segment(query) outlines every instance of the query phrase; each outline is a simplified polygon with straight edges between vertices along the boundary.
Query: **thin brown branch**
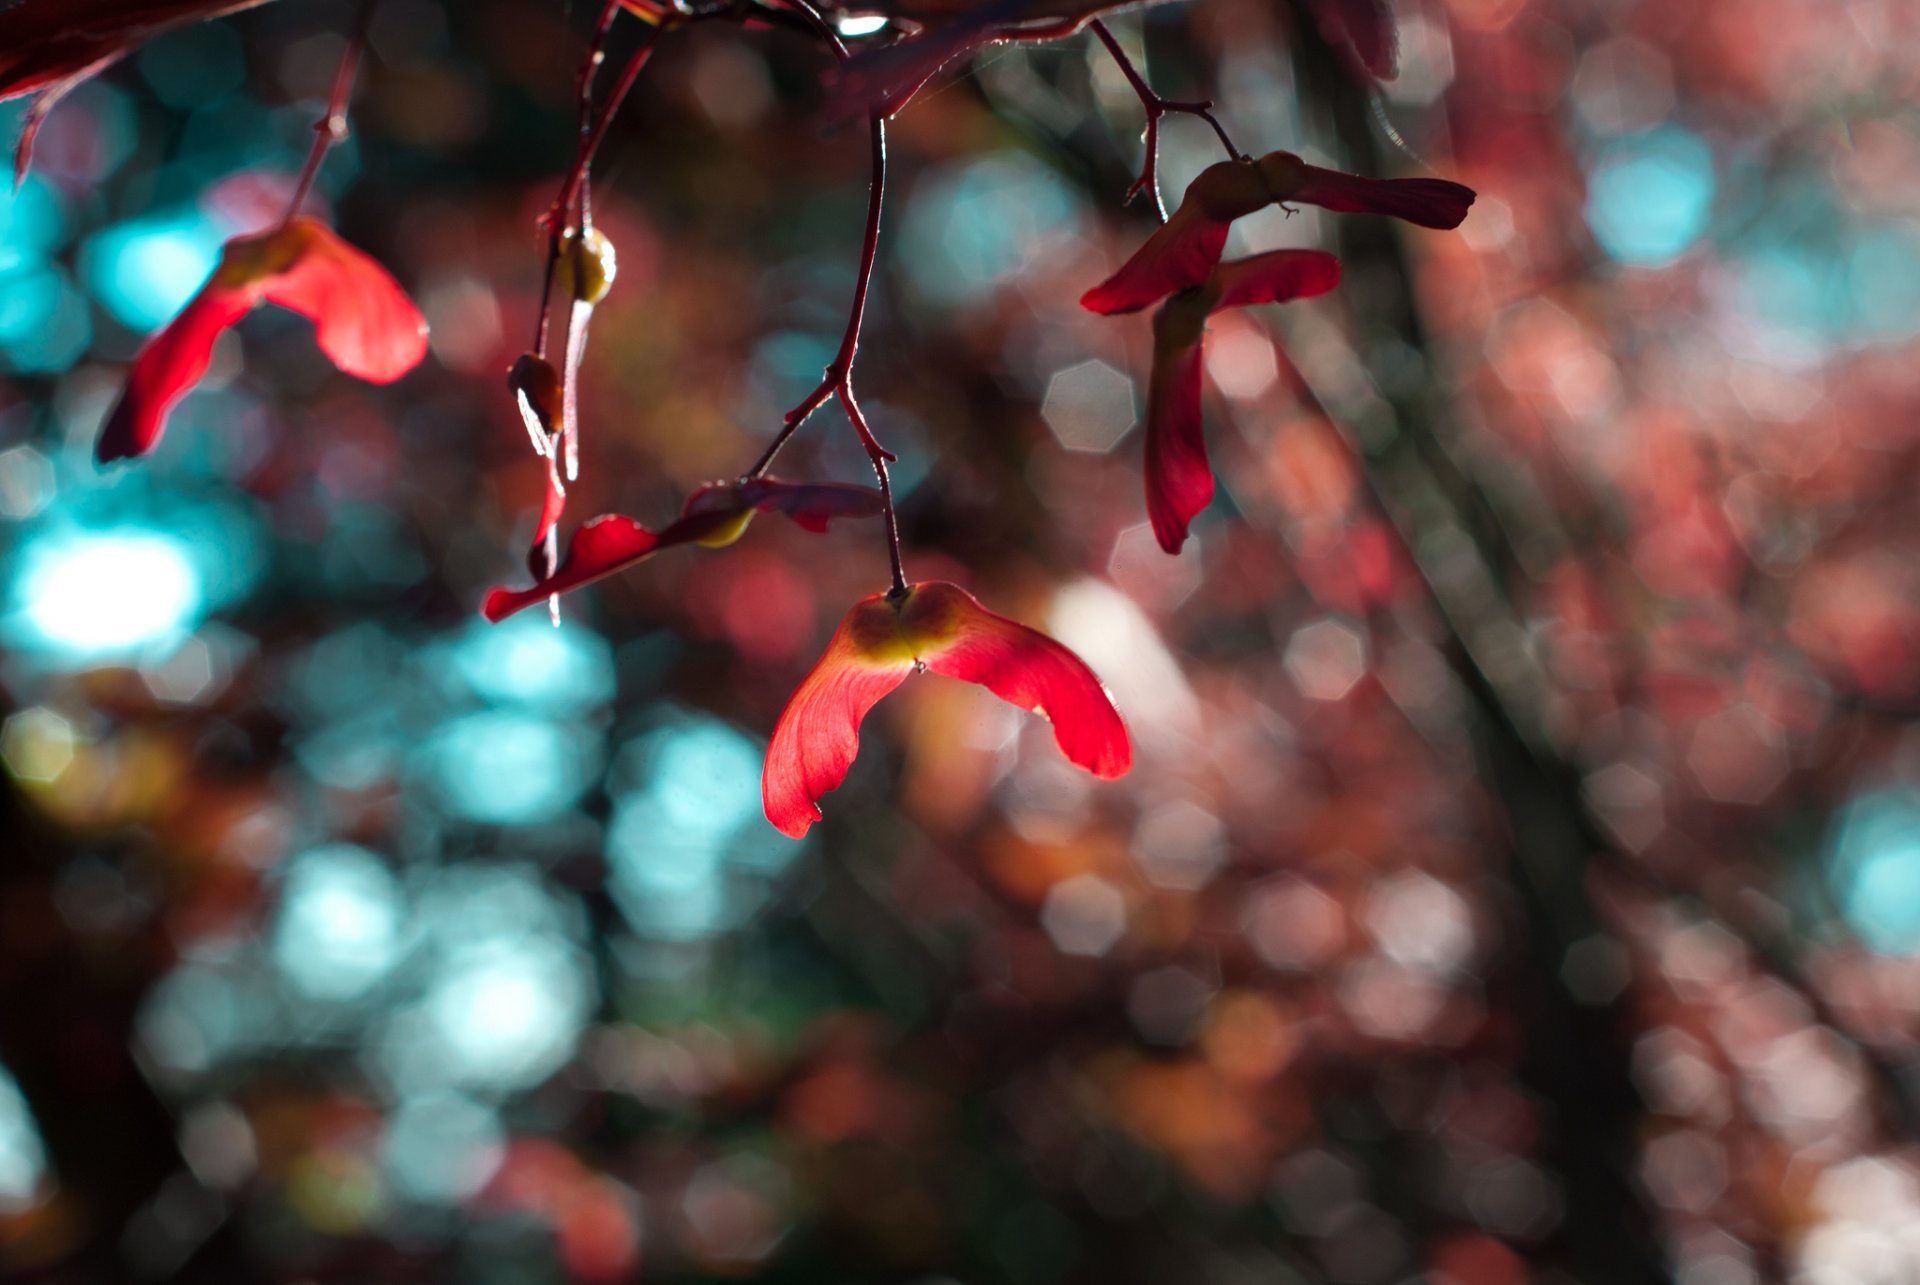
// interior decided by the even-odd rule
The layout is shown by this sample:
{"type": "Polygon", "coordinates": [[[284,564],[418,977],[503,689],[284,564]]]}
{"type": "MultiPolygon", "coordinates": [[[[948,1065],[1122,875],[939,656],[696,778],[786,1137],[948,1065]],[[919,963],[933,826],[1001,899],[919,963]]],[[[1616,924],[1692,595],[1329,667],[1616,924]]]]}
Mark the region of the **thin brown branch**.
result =
{"type": "Polygon", "coordinates": [[[651,28],[628,60],[612,90],[596,115],[594,110],[592,88],[595,75],[604,58],[604,43],[621,8],[618,0],[607,0],[582,66],[579,81],[579,135],[574,161],[563,180],[553,206],[546,216],[548,250],[533,352],[545,357],[549,340],[554,286],[561,250],[569,233],[583,234],[590,225],[587,209],[588,176],[593,161],[625,99],[656,48],[659,35],[670,27],[664,23],[651,28]]]}
{"type": "Polygon", "coordinates": [[[1211,101],[1173,101],[1162,98],[1150,86],[1103,21],[1095,17],[1088,25],[1112,56],[1142,104],[1146,117],[1144,140],[1145,156],[1140,174],[1124,198],[1130,202],[1143,191],[1150,193],[1157,212],[1163,223],[1168,217],[1157,179],[1157,159],[1160,118],[1169,113],[1193,114],[1210,125],[1231,159],[1244,159],[1213,112],[1211,101]]]}
{"type": "Polygon", "coordinates": [[[296,217],[311,191],[325,157],[331,148],[348,137],[347,110],[357,74],[358,65],[365,43],[366,29],[376,0],[361,0],[356,9],[346,48],[339,63],[325,113],[315,125],[316,136],[280,226],[285,227],[296,217]]]}

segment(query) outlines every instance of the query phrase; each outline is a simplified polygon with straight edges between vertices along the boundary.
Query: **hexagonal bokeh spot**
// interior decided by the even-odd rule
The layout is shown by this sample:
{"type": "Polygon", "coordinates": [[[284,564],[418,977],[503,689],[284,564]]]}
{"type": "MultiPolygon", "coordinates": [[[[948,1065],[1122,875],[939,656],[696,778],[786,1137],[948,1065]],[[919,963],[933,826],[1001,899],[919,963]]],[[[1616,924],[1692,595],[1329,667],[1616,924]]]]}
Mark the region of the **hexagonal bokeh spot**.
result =
{"type": "Polygon", "coordinates": [[[1187,1042],[1200,1022],[1217,987],[1212,981],[1184,967],[1170,965],[1141,974],[1130,988],[1127,1005],[1130,1018],[1142,1037],[1151,1043],[1167,1046],[1178,1046],[1187,1042]]]}
{"type": "Polygon", "coordinates": [[[1439,977],[1465,969],[1477,944],[1471,910],[1465,899],[1443,882],[1415,869],[1377,880],[1369,892],[1364,918],[1382,953],[1399,964],[1439,977]]]}
{"type": "Polygon", "coordinates": [[[1178,555],[1169,556],[1160,547],[1149,523],[1144,522],[1123,529],[1116,537],[1108,560],[1108,574],[1113,583],[1135,601],[1145,606],[1164,611],[1174,610],[1198,588],[1204,576],[1203,541],[1199,535],[1191,536],[1178,555]]]}
{"type": "Polygon", "coordinates": [[[1126,908],[1123,893],[1110,882],[1092,874],[1081,874],[1062,880],[1050,889],[1041,910],[1041,924],[1058,949],[1066,955],[1103,956],[1118,940],[1126,927],[1126,908]]]}
{"type": "Polygon", "coordinates": [[[1671,61],[1659,47],[1633,36],[1620,36],[1589,47],[1581,57],[1570,87],[1574,109],[1587,126],[1600,134],[1614,136],[1652,128],[1668,118],[1674,106],[1675,91],[1671,61]]]}
{"type": "Polygon", "coordinates": [[[166,704],[191,705],[215,693],[223,678],[212,647],[202,638],[195,636],[187,639],[175,650],[163,659],[141,664],[142,677],[157,700],[166,704]]]}
{"type": "Polygon", "coordinates": [[[1135,425],[1137,415],[1131,378],[1103,361],[1093,359],[1060,370],[1050,378],[1041,413],[1056,438],[1067,450],[1105,454],[1135,425]]]}
{"type": "Polygon", "coordinates": [[[1341,620],[1329,618],[1304,627],[1295,632],[1286,649],[1283,664],[1296,687],[1312,700],[1335,701],[1345,697],[1367,672],[1368,652],[1366,640],[1356,628],[1341,620]]]}
{"type": "Polygon", "coordinates": [[[1347,942],[1346,914],[1340,903],[1319,887],[1299,878],[1285,876],[1265,882],[1254,889],[1242,903],[1241,926],[1245,937],[1262,959],[1275,968],[1304,970],[1320,966],[1340,954],[1347,942]]]}
{"type": "Polygon", "coordinates": [[[33,516],[49,503],[55,492],[55,476],[51,461],[32,447],[21,445],[0,451],[0,516],[18,520],[33,516]]]}
{"type": "Polygon", "coordinates": [[[1790,766],[1783,737],[1777,725],[1751,704],[1734,705],[1701,719],[1694,729],[1686,757],[1687,765],[1704,793],[1721,803],[1756,804],[1763,801],[1785,776],[1790,766]]]}
{"type": "Polygon", "coordinates": [[[1148,810],[1138,822],[1130,849],[1135,863],[1150,882],[1160,887],[1190,892],[1206,886],[1224,865],[1227,859],[1225,826],[1216,815],[1186,800],[1176,800],[1148,810]]]}
{"type": "Polygon", "coordinates": [[[67,719],[44,707],[34,707],[12,715],[0,729],[0,760],[17,780],[47,783],[56,780],[73,760],[75,741],[72,726],[67,719]]]}
{"type": "Polygon", "coordinates": [[[1620,842],[1633,851],[1643,851],[1665,828],[1662,785],[1654,777],[1630,763],[1617,762],[1591,772],[1583,782],[1583,792],[1589,805],[1620,842]]]}

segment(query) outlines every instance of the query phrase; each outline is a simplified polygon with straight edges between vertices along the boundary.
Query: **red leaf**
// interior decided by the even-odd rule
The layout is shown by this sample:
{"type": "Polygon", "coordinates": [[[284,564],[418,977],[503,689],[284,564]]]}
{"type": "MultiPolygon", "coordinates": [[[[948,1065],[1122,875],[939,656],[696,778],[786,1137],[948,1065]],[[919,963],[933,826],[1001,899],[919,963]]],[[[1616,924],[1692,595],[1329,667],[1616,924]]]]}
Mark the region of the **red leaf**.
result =
{"type": "Polygon", "coordinates": [[[524,352],[513,364],[508,373],[508,387],[512,392],[535,451],[543,457],[551,453],[553,439],[560,430],[561,381],[559,373],[549,361],[533,352],[524,352]]]}
{"type": "Polygon", "coordinates": [[[257,287],[218,288],[218,273],[175,319],[149,341],[136,358],[120,401],[106,422],[96,445],[96,460],[101,463],[146,455],[154,448],[164,431],[165,421],[173,406],[206,374],[218,336],[252,309],[258,299],[257,287]]]}
{"type": "Polygon", "coordinates": [[[1341,273],[1339,260],[1329,253],[1309,250],[1277,250],[1219,265],[1209,281],[1209,292],[1218,292],[1210,311],[1314,297],[1327,293],[1338,285],[1341,273]]]}
{"type": "Polygon", "coordinates": [[[559,475],[558,461],[548,458],[547,483],[528,559],[528,568],[537,580],[545,580],[554,574],[559,565],[558,524],[565,511],[567,494],[559,475]]]}
{"type": "Polygon", "coordinates": [[[918,612],[933,618],[950,613],[957,619],[952,645],[923,657],[930,672],[985,686],[998,697],[1022,709],[1040,713],[1051,721],[1058,746],[1070,761],[1101,778],[1113,779],[1125,774],[1131,766],[1131,747],[1126,728],[1104,685],[1075,653],[1046,635],[988,610],[957,586],[936,582],[917,587],[903,612],[903,625],[912,630],[918,612]]]}
{"type": "Polygon", "coordinates": [[[1202,282],[1221,256],[1229,230],[1229,223],[1204,217],[1184,203],[1113,276],[1082,294],[1081,307],[1096,313],[1111,315],[1137,311],[1165,297],[1202,282]]]}
{"type": "Polygon", "coordinates": [[[1312,297],[1332,290],[1340,280],[1340,264],[1334,256],[1316,250],[1279,250],[1216,266],[1201,288],[1175,296],[1162,306],[1154,318],[1155,351],[1149,386],[1144,470],[1149,516],[1158,542],[1168,553],[1177,553],[1186,541],[1192,519],[1210,503],[1215,488],[1204,437],[1202,362],[1205,316],[1220,309],[1312,297]]]}
{"type": "Polygon", "coordinates": [[[258,6],[268,0],[24,0],[0,12],[0,100],[31,93],[83,71],[90,74],[165,30],[258,6]]]}
{"type": "Polygon", "coordinates": [[[835,69],[828,77],[829,96],[821,114],[828,123],[838,123],[872,114],[891,116],[942,68],[992,41],[994,33],[987,24],[964,21],[895,45],[859,52],[835,69]]]}
{"type": "Polygon", "coordinates": [[[1167,553],[1178,553],[1187,538],[1191,520],[1209,504],[1216,488],[1206,452],[1202,399],[1202,334],[1207,300],[1198,296],[1183,296],[1164,304],[1154,318],[1155,350],[1149,385],[1144,468],[1148,512],[1157,541],[1167,553]]]}
{"type": "Polygon", "coordinates": [[[841,784],[857,753],[860,726],[868,710],[921,665],[936,673],[977,683],[1018,707],[1046,715],[1053,723],[1056,741],[1071,761],[1102,778],[1119,777],[1131,766],[1131,748],[1126,729],[1101,682],[1076,655],[1045,635],[987,610],[957,585],[934,582],[912,587],[902,598],[876,594],[857,603],[843,620],[828,647],[783,710],[770,742],[763,779],[763,801],[768,819],[785,834],[800,838],[821,815],[816,801],[841,784]]]}
{"type": "Polygon", "coordinates": [[[390,383],[418,365],[427,350],[427,327],[419,311],[387,271],[372,258],[341,240],[331,229],[315,221],[298,218],[272,237],[294,238],[300,246],[285,270],[264,280],[265,299],[314,320],[318,346],[345,373],[375,383],[390,383]]]}
{"type": "Polygon", "coordinates": [[[1456,182],[1435,178],[1375,179],[1304,164],[1298,186],[1285,198],[1316,205],[1338,213],[1367,213],[1391,216],[1427,228],[1449,230],[1460,226],[1477,194],[1470,188],[1456,182]]]}
{"type": "Polygon", "coordinates": [[[876,651],[876,644],[897,636],[896,609],[882,594],[859,601],[842,621],[828,647],[785,706],[770,740],[763,776],[763,807],[770,822],[788,836],[800,839],[821,815],[816,801],[840,785],[858,752],[860,724],[876,702],[899,686],[915,669],[913,654],[897,646],[892,654],[876,651]]]}
{"type": "Polygon", "coordinates": [[[148,453],[159,442],[171,407],[205,374],[217,336],[265,298],[314,318],[320,347],[344,371],[375,382],[389,382],[419,362],[426,349],[425,323],[407,297],[375,261],[341,241],[328,227],[308,220],[295,220],[284,228],[227,242],[214,274],[179,316],[150,341],[137,357],[121,399],[105,425],[95,453],[100,463],[148,453]]]}
{"type": "Polygon", "coordinates": [[[772,478],[758,478],[741,484],[740,491],[745,502],[763,511],[781,511],[797,524],[812,532],[823,533],[834,518],[878,516],[883,510],[883,499],[877,488],[843,483],[791,483],[772,478]]]}
{"type": "Polygon", "coordinates": [[[496,587],[487,594],[482,611],[486,618],[494,623],[548,598],[602,579],[648,556],[662,546],[665,532],[656,534],[623,515],[603,515],[587,521],[575,533],[564,558],[551,576],[522,591],[496,587]]]}
{"type": "Polygon", "coordinates": [[[870,516],[881,511],[879,492],[871,488],[841,484],[796,484],[769,477],[738,483],[713,483],[695,490],[684,505],[681,517],[657,533],[622,515],[604,515],[590,520],[577,531],[563,560],[549,571],[541,565],[559,515],[555,494],[565,494],[551,466],[548,492],[529,561],[537,583],[523,590],[493,589],[486,598],[482,613],[496,622],[539,601],[581,587],[632,566],[662,549],[690,543],[722,548],[737,539],[756,510],[781,510],[808,530],[823,531],[834,517],[870,516]]]}
{"type": "Polygon", "coordinates": [[[1274,199],[1259,169],[1247,162],[1227,161],[1208,167],[1190,184],[1175,212],[1114,275],[1084,294],[1080,304],[1090,311],[1108,315],[1139,310],[1166,296],[1202,283],[1220,259],[1232,220],[1262,208],[1274,199]]]}

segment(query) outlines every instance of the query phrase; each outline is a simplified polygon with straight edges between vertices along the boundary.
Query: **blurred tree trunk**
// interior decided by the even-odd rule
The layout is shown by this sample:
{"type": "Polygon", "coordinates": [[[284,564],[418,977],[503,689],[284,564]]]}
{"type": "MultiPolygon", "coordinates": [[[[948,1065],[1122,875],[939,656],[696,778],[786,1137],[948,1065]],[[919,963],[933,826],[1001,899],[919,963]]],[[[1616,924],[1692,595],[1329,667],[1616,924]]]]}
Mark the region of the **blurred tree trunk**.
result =
{"type": "MultiPolygon", "coordinates": [[[[1558,1243],[1560,1265],[1581,1280],[1620,1285],[1671,1280],[1652,1215],[1633,1175],[1644,1108],[1629,1074],[1633,1030],[1622,1004],[1584,1005],[1568,989],[1561,971],[1569,946],[1606,931],[1587,893],[1590,865],[1611,845],[1582,799],[1578,773],[1539,732],[1539,711],[1522,703],[1534,685],[1498,682],[1478,643],[1490,621],[1476,615],[1479,601],[1509,605],[1511,578],[1521,573],[1486,494],[1457,466],[1442,433],[1445,398],[1430,385],[1417,396],[1382,392],[1394,411],[1394,432],[1351,445],[1363,453],[1374,496],[1406,540],[1447,630],[1447,657],[1463,692],[1480,778],[1499,805],[1512,848],[1508,869],[1521,911],[1509,990],[1527,1044],[1520,1075],[1553,1109],[1552,1128],[1538,1156],[1565,1184],[1558,1243]],[[1451,566],[1444,579],[1422,554],[1438,533],[1454,548],[1465,535],[1479,588],[1493,590],[1468,608],[1441,586],[1461,580],[1451,566]]],[[[1401,165],[1380,146],[1381,130],[1371,93],[1309,23],[1295,23],[1293,35],[1302,101],[1331,113],[1331,143],[1348,169],[1383,176],[1401,165]]],[[[1337,222],[1347,262],[1383,266],[1395,289],[1377,310],[1402,341],[1434,367],[1402,243],[1389,220],[1346,219],[1337,222]]]]}
{"type": "MultiPolygon", "coordinates": [[[[126,1232],[171,1177],[192,1183],[175,1142],[175,1122],[133,1059],[134,1026],[141,1002],[171,954],[157,915],[106,942],[72,925],[55,898],[61,863],[76,855],[36,820],[10,780],[0,786],[0,832],[9,836],[7,858],[0,866],[0,1061],[15,1077],[40,1130],[56,1195],[50,1224],[71,1252],[59,1255],[69,1280],[110,1281],[139,1274],[127,1255],[126,1232]]],[[[221,1253],[208,1245],[181,1245],[181,1257],[200,1249],[205,1279],[241,1279],[214,1264],[221,1253]]],[[[24,1266],[0,1255],[0,1270],[24,1266]]],[[[169,1271],[179,1264],[154,1264],[169,1271]]]]}

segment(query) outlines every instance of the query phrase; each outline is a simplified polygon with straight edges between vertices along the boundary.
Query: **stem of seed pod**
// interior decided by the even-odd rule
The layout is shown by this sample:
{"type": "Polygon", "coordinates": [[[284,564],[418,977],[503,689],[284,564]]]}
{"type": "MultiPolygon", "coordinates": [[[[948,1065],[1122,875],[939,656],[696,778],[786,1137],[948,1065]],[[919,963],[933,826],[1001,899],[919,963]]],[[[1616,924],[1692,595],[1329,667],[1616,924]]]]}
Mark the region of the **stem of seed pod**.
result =
{"type": "Polygon", "coordinates": [[[554,286],[561,251],[568,233],[584,231],[587,225],[584,211],[576,218],[576,205],[584,206],[588,175],[593,160],[605,138],[618,111],[656,47],[659,36],[670,24],[651,27],[627,62],[606,101],[596,115],[593,109],[592,86],[595,74],[604,57],[604,42],[621,7],[618,0],[608,0],[582,66],[579,88],[579,135],[575,158],[546,217],[548,232],[548,250],[534,344],[535,354],[545,357],[549,340],[554,286]]]}
{"type": "Polygon", "coordinates": [[[860,263],[852,305],[840,348],[819,385],[785,415],[781,430],[741,480],[752,480],[765,474],[777,455],[808,417],[830,398],[837,396],[869,457],[881,491],[895,590],[905,592],[898,524],[891,492],[888,464],[898,458],[879,444],[858,404],[852,385],[852,372],[878,251],[886,173],[885,119],[877,113],[870,117],[871,181],[860,263]]]}
{"type": "Polygon", "coordinates": [[[1140,101],[1145,113],[1145,157],[1140,175],[1125,195],[1129,202],[1144,191],[1150,193],[1160,219],[1164,222],[1169,217],[1157,183],[1157,161],[1159,122],[1163,115],[1176,112],[1198,116],[1210,125],[1231,159],[1245,159],[1212,112],[1211,101],[1180,102],[1163,99],[1151,88],[1103,21],[1095,17],[1089,24],[1095,35],[1107,49],[1140,101]]]}
{"type": "Polygon", "coordinates": [[[365,44],[366,31],[375,0],[359,0],[345,49],[337,69],[325,113],[314,127],[316,134],[294,192],[279,226],[283,229],[296,217],[311,191],[327,152],[335,145],[348,137],[347,110],[357,73],[358,63],[365,44]]]}

